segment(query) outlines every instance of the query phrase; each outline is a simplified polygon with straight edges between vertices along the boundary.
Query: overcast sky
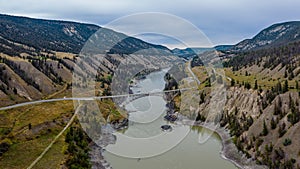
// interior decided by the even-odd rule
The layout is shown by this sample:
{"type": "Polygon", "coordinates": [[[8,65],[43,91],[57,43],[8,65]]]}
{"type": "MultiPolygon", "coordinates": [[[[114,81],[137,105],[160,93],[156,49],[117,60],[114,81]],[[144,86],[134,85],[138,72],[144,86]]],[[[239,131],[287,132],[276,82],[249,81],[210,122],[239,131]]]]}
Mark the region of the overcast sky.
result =
{"type": "MultiPolygon", "coordinates": [[[[213,45],[224,44],[234,44],[245,38],[250,38],[264,28],[274,23],[286,21],[300,20],[300,0],[158,0],[70,0],[0,0],[0,13],[5,14],[19,15],[39,18],[54,19],[78,21],[82,22],[93,23],[100,25],[104,25],[120,17],[139,12],[160,12],[169,13],[186,19],[197,27],[209,38],[213,45]]],[[[154,37],[146,39],[155,42],[154,37]]],[[[165,45],[169,45],[164,40],[165,45]]],[[[170,44],[169,47],[175,47],[170,44]]]]}

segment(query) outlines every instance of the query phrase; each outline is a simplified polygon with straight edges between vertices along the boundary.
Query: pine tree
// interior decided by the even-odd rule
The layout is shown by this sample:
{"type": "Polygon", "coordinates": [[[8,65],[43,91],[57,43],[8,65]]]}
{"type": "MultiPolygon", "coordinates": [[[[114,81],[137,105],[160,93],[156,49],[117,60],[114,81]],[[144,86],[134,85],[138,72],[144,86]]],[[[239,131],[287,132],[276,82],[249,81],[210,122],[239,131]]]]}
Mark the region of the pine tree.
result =
{"type": "Polygon", "coordinates": [[[259,88],[258,87],[257,80],[255,80],[254,90],[255,88],[255,90],[259,88]]]}
{"type": "Polygon", "coordinates": [[[201,92],[200,97],[200,104],[204,103],[205,101],[205,97],[204,92],[201,92]]]}
{"type": "Polygon", "coordinates": [[[277,102],[275,102],[274,109],[274,113],[272,114],[277,115],[281,114],[281,107],[277,105],[277,102]]]}
{"type": "Polygon", "coordinates": [[[287,76],[287,71],[285,71],[284,78],[287,78],[288,74],[287,76]]]}
{"type": "Polygon", "coordinates": [[[292,70],[288,79],[291,80],[294,78],[294,74],[292,70]]]}
{"type": "Polygon", "coordinates": [[[278,93],[282,93],[282,87],[280,82],[278,80],[277,87],[277,91],[278,93]]]}
{"type": "Polygon", "coordinates": [[[231,86],[234,86],[235,84],[235,80],[233,79],[231,79],[231,86]]]}
{"type": "Polygon", "coordinates": [[[279,137],[281,137],[286,133],[285,126],[286,128],[286,123],[285,125],[284,121],[282,125],[279,125],[278,134],[279,132],[279,137]]]}
{"type": "Polygon", "coordinates": [[[271,129],[274,130],[277,126],[276,122],[272,116],[272,118],[270,124],[271,125],[271,129]]]}
{"type": "Polygon", "coordinates": [[[288,82],[289,81],[285,80],[283,89],[283,93],[287,92],[288,90],[288,82]]]}
{"type": "Polygon", "coordinates": [[[268,130],[265,120],[263,124],[263,128],[262,135],[264,136],[268,135],[268,130]]]}
{"type": "Polygon", "coordinates": [[[14,87],[13,91],[15,95],[16,93],[17,95],[17,89],[14,87]]]}

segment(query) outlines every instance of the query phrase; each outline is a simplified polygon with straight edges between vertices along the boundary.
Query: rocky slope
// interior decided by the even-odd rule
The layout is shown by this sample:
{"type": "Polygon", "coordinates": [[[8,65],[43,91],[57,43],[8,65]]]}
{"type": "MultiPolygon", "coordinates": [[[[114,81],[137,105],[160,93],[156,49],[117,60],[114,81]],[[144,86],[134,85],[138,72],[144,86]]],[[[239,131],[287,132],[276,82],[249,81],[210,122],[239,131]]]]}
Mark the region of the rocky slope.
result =
{"type": "MultiPolygon", "coordinates": [[[[300,63],[300,50],[299,52],[300,40],[298,36],[300,28],[300,22],[288,22],[286,23],[276,24],[262,31],[252,39],[243,41],[224,53],[220,55],[223,61],[225,76],[223,80],[227,86],[227,96],[226,103],[222,112],[219,112],[221,118],[208,118],[211,106],[216,104],[210,102],[211,98],[210,88],[206,89],[201,92],[202,102],[200,102],[200,110],[196,120],[204,121],[206,120],[210,121],[217,120],[222,128],[227,128],[232,137],[232,140],[240,152],[250,160],[272,169],[285,168],[297,169],[300,168],[300,146],[299,133],[300,127],[299,87],[300,73],[299,69],[300,63]]],[[[215,83],[216,75],[209,77],[211,85],[215,83]]],[[[207,83],[207,80],[202,83],[207,83]]]]}
{"type": "MultiPolygon", "coordinates": [[[[271,168],[299,168],[300,164],[300,139],[299,129],[300,125],[299,118],[292,120],[295,117],[300,117],[299,96],[297,92],[288,92],[278,95],[271,101],[268,104],[264,105],[268,96],[267,92],[261,92],[252,89],[248,90],[243,87],[232,87],[227,90],[227,98],[222,117],[219,122],[220,126],[229,129],[230,133],[233,137],[233,141],[241,152],[250,160],[256,161],[257,164],[265,165],[271,168]]],[[[209,116],[209,97],[211,96],[208,95],[205,103],[200,104],[200,115],[205,117],[209,116]]]]}

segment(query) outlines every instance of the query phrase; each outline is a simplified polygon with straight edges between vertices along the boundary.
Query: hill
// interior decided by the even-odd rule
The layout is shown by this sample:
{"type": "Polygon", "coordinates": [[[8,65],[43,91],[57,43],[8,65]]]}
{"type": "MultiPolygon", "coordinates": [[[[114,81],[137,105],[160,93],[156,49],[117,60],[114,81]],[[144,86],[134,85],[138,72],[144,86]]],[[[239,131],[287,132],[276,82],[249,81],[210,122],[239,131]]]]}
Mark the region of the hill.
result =
{"type": "MultiPolygon", "coordinates": [[[[18,50],[15,50],[14,46],[18,46],[16,44],[12,44],[8,42],[21,44],[36,49],[37,51],[42,50],[49,50],[74,53],[79,53],[83,45],[88,38],[100,28],[99,26],[88,24],[84,24],[72,22],[60,21],[53,21],[49,20],[35,19],[24,17],[20,17],[5,15],[0,15],[0,21],[1,51],[4,51],[4,53],[12,55],[14,53],[18,53],[18,50]]],[[[20,50],[23,48],[19,46],[20,50]]],[[[22,49],[25,51],[27,49],[22,49]]]]}
{"type": "MultiPolygon", "coordinates": [[[[5,15],[0,15],[0,48],[3,53],[13,56],[20,55],[21,53],[38,54],[41,50],[73,53],[78,54],[87,40],[102,27],[96,25],[72,22],[64,21],[47,20],[5,15]]],[[[103,39],[103,41],[110,42],[116,44],[109,47],[114,46],[111,52],[116,53],[127,53],[144,49],[153,48],[157,48],[169,51],[167,48],[160,45],[154,45],[132,37],[129,37],[124,34],[116,32],[112,30],[103,28],[102,32],[104,33],[103,37],[111,38],[113,39],[103,39]]],[[[108,49],[104,49],[104,45],[102,50],[110,50],[108,49]]]]}
{"type": "MultiPolygon", "coordinates": [[[[120,59],[125,55],[137,53],[141,51],[145,54],[163,54],[170,55],[171,53],[168,48],[160,45],[155,45],[121,33],[95,25],[64,21],[47,20],[5,15],[0,14],[0,94],[1,106],[32,100],[44,98],[62,92],[71,86],[73,67],[79,54],[89,38],[91,38],[97,42],[96,45],[92,46],[90,50],[95,50],[105,58],[107,64],[102,64],[100,67],[103,77],[113,72],[113,68],[118,64],[120,59]]],[[[84,52],[86,52],[88,48],[86,47],[84,52]]]]}
{"type": "MultiPolygon", "coordinates": [[[[219,55],[223,61],[224,69],[227,79],[223,79],[228,87],[227,94],[227,100],[220,123],[221,126],[227,128],[230,132],[237,147],[250,160],[255,160],[257,164],[264,165],[271,169],[284,168],[288,168],[295,169],[300,167],[300,161],[299,136],[300,114],[299,100],[300,90],[299,86],[300,76],[300,39],[298,35],[300,32],[300,22],[287,22],[273,25],[263,30],[252,39],[243,40],[232,48],[219,55]]],[[[207,101],[202,104],[201,117],[205,116],[205,110],[210,103],[207,101]]]]}
{"type": "Polygon", "coordinates": [[[241,51],[250,50],[273,47],[280,46],[289,43],[295,42],[300,40],[300,21],[290,21],[292,22],[287,22],[275,24],[263,30],[251,39],[246,39],[233,46],[230,50],[233,51],[237,52],[241,51]]]}

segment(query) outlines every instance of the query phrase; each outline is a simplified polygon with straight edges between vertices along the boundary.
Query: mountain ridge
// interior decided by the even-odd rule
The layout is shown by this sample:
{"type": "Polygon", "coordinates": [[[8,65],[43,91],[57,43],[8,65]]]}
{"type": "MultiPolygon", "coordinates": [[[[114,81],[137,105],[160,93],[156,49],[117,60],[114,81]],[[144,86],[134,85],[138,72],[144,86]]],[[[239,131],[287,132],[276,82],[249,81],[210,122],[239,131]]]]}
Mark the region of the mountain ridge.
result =
{"type": "Polygon", "coordinates": [[[100,29],[104,30],[103,33],[107,34],[107,37],[115,37],[109,41],[113,40],[113,45],[107,47],[106,45],[101,46],[112,53],[129,53],[123,50],[120,50],[120,46],[126,49],[131,49],[135,51],[152,48],[156,48],[169,51],[169,49],[161,45],[152,44],[136,38],[127,36],[127,35],[105,28],[103,28],[97,25],[70,21],[50,20],[16,16],[0,14],[0,44],[1,42],[0,49],[6,54],[17,55],[23,52],[27,52],[31,53],[30,50],[19,49],[15,50],[16,46],[14,43],[18,43],[22,45],[26,45],[27,48],[33,48],[37,51],[44,50],[49,50],[61,52],[66,52],[78,54],[81,50],[87,40],[100,29]]]}
{"type": "Polygon", "coordinates": [[[245,39],[234,45],[229,51],[233,51],[236,52],[250,50],[259,49],[267,47],[274,47],[282,45],[293,42],[300,41],[300,21],[289,21],[287,22],[277,23],[270,26],[262,30],[252,38],[250,39],[245,39]]]}

